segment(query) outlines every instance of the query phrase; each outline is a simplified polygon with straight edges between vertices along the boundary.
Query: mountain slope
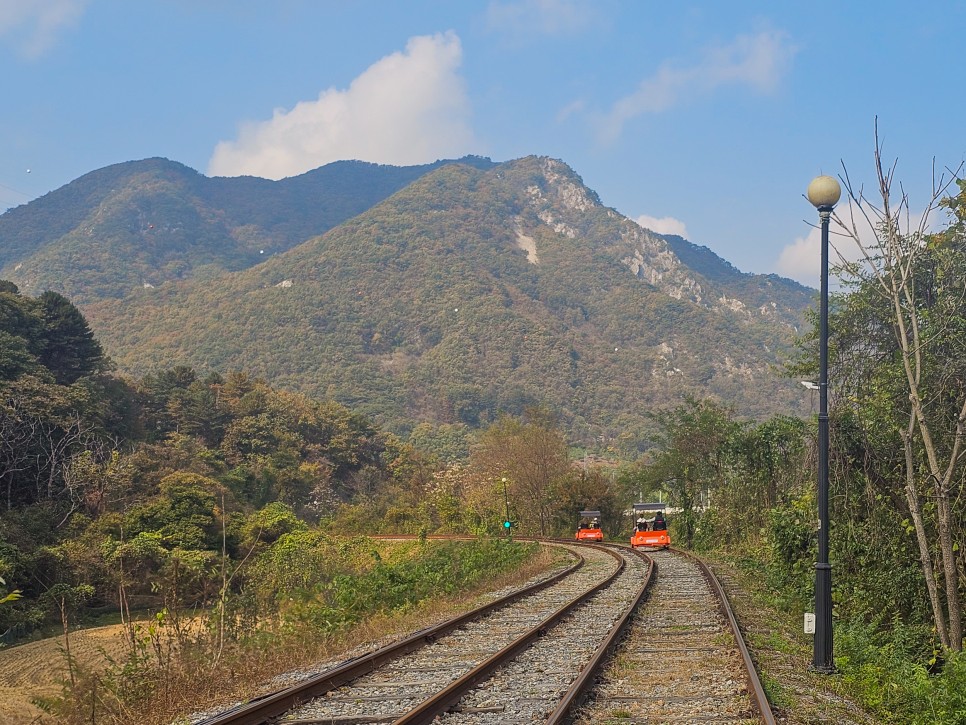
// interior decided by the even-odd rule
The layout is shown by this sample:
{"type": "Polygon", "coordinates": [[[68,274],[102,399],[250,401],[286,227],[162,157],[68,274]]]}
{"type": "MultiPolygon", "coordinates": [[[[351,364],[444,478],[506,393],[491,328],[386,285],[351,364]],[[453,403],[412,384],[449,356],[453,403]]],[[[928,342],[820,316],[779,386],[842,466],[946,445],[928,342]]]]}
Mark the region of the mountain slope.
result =
{"type": "Polygon", "coordinates": [[[709,285],[719,289],[726,298],[731,295],[731,302],[740,301],[742,305],[756,309],[767,315],[769,310],[785,322],[797,328],[801,321],[801,311],[814,301],[815,291],[792,280],[774,275],[756,275],[743,273],[705,247],[698,246],[676,235],[663,235],[669,247],[683,264],[695,273],[708,281],[709,285]]]}
{"type": "Polygon", "coordinates": [[[403,432],[420,421],[484,424],[502,412],[519,413],[528,405],[545,404],[557,412],[576,440],[602,435],[643,441],[649,429],[648,411],[689,394],[717,396],[748,416],[799,410],[801,397],[791,382],[777,378],[771,369],[802,313],[802,300],[769,279],[744,274],[731,281],[699,275],[682,263],[667,239],[647,231],[603,205],[565,163],[530,156],[486,169],[453,163],[433,170],[367,211],[314,238],[249,269],[217,277],[139,290],[123,300],[88,304],[85,311],[109,353],[126,369],[138,372],[183,362],[201,369],[241,368],[264,376],[277,385],[335,398],[403,432]],[[757,302],[769,287],[774,293],[766,306],[757,302]]]}
{"type": "MultiPolygon", "coordinates": [[[[196,276],[205,279],[224,272],[244,269],[321,233],[362,212],[446,161],[405,168],[349,161],[334,163],[279,182],[251,177],[208,178],[181,164],[157,158],[114,165],[91,173],[39,199],[0,215],[0,277],[14,281],[28,295],[52,288],[80,303],[125,296],[138,288],[196,276]]],[[[462,161],[486,168],[493,163],[473,156],[462,161]]]]}

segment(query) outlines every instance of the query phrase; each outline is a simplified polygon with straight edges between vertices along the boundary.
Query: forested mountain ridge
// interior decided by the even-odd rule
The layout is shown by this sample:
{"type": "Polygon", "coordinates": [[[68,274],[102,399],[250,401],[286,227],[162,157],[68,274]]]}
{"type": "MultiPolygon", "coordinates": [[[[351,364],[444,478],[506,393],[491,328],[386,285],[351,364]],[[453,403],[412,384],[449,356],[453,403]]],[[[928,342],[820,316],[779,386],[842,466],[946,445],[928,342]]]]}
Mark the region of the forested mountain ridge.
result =
{"type": "Polygon", "coordinates": [[[543,404],[556,412],[574,440],[621,436],[639,446],[647,437],[649,411],[690,395],[718,397],[747,417],[800,410],[802,397],[790,381],[780,379],[772,369],[808,301],[808,291],[786,280],[750,275],[704,277],[685,266],[666,238],[647,231],[603,205],[566,164],[548,158],[531,157],[491,166],[448,164],[422,176],[392,196],[323,234],[246,270],[139,290],[122,300],[86,304],[85,313],[111,356],[124,369],[137,373],[182,363],[203,370],[243,369],[289,389],[338,400],[405,434],[417,423],[484,425],[501,413],[519,414],[528,406],[543,404]]]}
{"type": "MultiPolygon", "coordinates": [[[[335,162],[295,177],[274,181],[254,177],[208,178],[181,164],[160,158],[122,163],[96,170],[30,203],[0,215],[0,278],[13,280],[26,295],[50,289],[66,294],[78,305],[105,298],[120,298],[141,287],[155,286],[171,280],[198,277],[208,279],[224,272],[244,269],[319,234],[364,211],[427,172],[451,161],[439,161],[421,166],[397,167],[354,161],[335,162]]],[[[460,161],[485,168],[493,164],[485,158],[468,157],[460,161]]]]}

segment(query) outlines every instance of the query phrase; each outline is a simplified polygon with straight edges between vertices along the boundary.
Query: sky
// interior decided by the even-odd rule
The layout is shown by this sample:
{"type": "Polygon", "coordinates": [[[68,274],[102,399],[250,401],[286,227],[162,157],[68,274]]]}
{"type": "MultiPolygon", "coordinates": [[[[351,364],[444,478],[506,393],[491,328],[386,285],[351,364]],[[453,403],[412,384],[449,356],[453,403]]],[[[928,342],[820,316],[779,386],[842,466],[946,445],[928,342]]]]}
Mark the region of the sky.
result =
{"type": "Polygon", "coordinates": [[[747,272],[779,274],[815,287],[819,273],[818,215],[803,195],[814,175],[847,173],[855,185],[874,186],[875,126],[885,161],[892,164],[914,211],[929,202],[935,172],[958,168],[966,156],[963,32],[966,27],[966,3],[949,0],[854,2],[571,0],[0,0],[0,211],[26,203],[96,169],[130,160],[164,156],[211,176],[255,175],[279,180],[343,158],[406,166],[477,153],[499,162],[534,154],[561,159],[574,169],[605,205],[655,231],[683,235],[747,272]]]}

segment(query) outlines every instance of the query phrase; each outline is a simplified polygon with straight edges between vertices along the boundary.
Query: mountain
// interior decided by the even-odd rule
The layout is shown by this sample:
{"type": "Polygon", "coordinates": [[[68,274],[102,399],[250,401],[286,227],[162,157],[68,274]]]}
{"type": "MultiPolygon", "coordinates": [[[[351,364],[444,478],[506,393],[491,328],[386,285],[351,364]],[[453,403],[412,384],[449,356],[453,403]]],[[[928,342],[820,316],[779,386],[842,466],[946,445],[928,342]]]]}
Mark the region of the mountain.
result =
{"type": "Polygon", "coordinates": [[[744,305],[764,311],[769,308],[787,323],[796,328],[801,322],[801,311],[813,301],[815,291],[792,280],[775,275],[755,275],[743,273],[706,247],[698,246],[676,235],[663,235],[664,239],[683,265],[709,282],[711,287],[725,290],[744,305]]]}
{"type": "MultiPolygon", "coordinates": [[[[0,278],[13,280],[26,295],[53,288],[81,304],[107,298],[121,298],[138,288],[156,286],[172,280],[195,278],[209,279],[223,272],[245,269],[326,231],[378,203],[422,175],[449,162],[407,167],[385,166],[355,161],[336,162],[292,178],[274,181],[252,177],[208,178],[181,164],[156,158],[113,165],[90,173],[30,203],[0,215],[0,278]]],[[[467,157],[460,162],[486,168],[494,165],[487,158],[467,157]]]]}
{"type": "MultiPolygon", "coordinates": [[[[98,183],[99,193],[78,185],[72,220],[60,221],[46,242],[1,217],[0,235],[16,229],[20,247],[35,261],[69,238],[76,253],[99,259],[105,246],[97,236],[84,237],[78,219],[95,220],[109,199],[119,206],[123,196],[143,198],[140,209],[160,209],[171,194],[150,195],[150,187],[219,188],[220,202],[212,191],[178,197],[203,200],[235,234],[200,242],[186,231],[207,218],[200,212],[182,223],[172,207],[158,245],[177,248],[185,270],[158,276],[170,280],[148,288],[124,271],[128,293],[116,282],[103,289],[91,284],[87,269],[63,265],[55,288],[74,295],[106,350],[123,370],[136,373],[183,363],[201,370],[245,369],[279,386],[338,400],[404,434],[419,422],[484,425],[502,412],[516,414],[542,403],[556,412],[576,442],[602,437],[643,445],[652,426],[648,413],[690,395],[717,397],[748,417],[802,412],[803,397],[794,382],[778,377],[773,369],[802,319],[812,292],[786,279],[744,274],[700,246],[647,231],[603,204],[566,163],[547,158],[529,157],[498,164],[479,159],[389,172],[390,167],[348,166],[361,174],[384,170],[382,191],[354,201],[361,214],[320,212],[310,221],[295,218],[295,204],[272,217],[272,203],[255,203],[255,188],[276,189],[275,182],[253,179],[207,179],[170,162],[152,161],[162,172],[128,185],[98,183]],[[272,233],[276,244],[267,259],[252,253],[272,233]],[[241,242],[241,228],[258,229],[258,245],[241,242]],[[299,244],[292,241],[302,232],[311,237],[299,244]]],[[[353,190],[342,184],[340,204],[316,190],[317,206],[349,210],[353,190]]],[[[146,265],[146,251],[134,246],[133,257],[146,265]]],[[[6,271],[17,257],[6,250],[6,271]]],[[[325,167],[304,177],[338,171],[325,167]]]]}

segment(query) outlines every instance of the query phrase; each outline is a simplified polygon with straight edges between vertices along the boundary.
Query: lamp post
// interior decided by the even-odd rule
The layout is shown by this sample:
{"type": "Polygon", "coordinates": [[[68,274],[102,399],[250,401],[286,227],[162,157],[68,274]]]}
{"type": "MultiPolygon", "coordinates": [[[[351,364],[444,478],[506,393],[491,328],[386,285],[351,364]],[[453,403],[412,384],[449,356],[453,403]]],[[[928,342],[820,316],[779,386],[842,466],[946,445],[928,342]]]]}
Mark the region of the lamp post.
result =
{"type": "Polygon", "coordinates": [[[818,543],[818,559],[815,565],[815,630],[812,669],[817,672],[827,674],[835,672],[833,653],[831,584],[831,566],[829,562],[829,512],[828,508],[829,482],[828,356],[828,303],[829,225],[831,214],[841,195],[840,185],[834,177],[822,175],[812,180],[807,189],[807,199],[818,209],[821,226],[821,265],[819,361],[818,468],[818,510],[819,520],[818,543]]]}

